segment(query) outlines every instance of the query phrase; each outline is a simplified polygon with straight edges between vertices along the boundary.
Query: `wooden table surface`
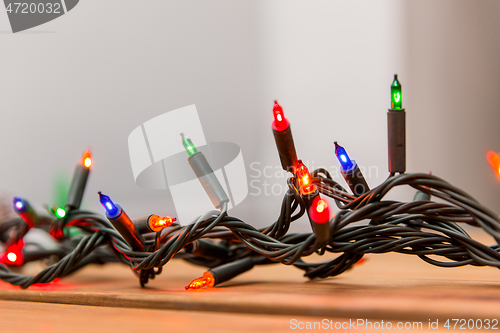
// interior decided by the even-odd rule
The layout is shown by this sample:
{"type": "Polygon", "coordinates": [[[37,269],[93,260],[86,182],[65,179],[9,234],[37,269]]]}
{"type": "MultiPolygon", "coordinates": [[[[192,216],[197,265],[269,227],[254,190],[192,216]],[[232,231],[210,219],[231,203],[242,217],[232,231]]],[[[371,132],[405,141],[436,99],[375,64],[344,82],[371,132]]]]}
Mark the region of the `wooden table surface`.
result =
{"type": "Polygon", "coordinates": [[[326,319],[335,321],[358,320],[393,322],[419,321],[423,323],[423,330],[428,329],[428,321],[439,320],[440,329],[447,319],[500,319],[500,272],[496,268],[481,267],[441,268],[432,266],[415,257],[397,254],[367,255],[368,260],[340,276],[318,281],[308,281],[297,268],[280,265],[258,267],[215,288],[185,291],[184,287],[193,279],[202,275],[204,269],[175,259],[165,266],[162,274],[149,282],[147,288],[140,288],[138,281],[127,266],[119,264],[108,264],[104,266],[90,266],[56,283],[43,286],[33,286],[25,291],[0,281],[0,332],[17,332],[26,331],[43,332],[118,331],[122,332],[143,330],[147,322],[163,331],[193,331],[242,332],[292,331],[290,320],[295,319],[299,322],[318,322],[326,319]],[[19,330],[20,325],[26,329],[19,330]]]}

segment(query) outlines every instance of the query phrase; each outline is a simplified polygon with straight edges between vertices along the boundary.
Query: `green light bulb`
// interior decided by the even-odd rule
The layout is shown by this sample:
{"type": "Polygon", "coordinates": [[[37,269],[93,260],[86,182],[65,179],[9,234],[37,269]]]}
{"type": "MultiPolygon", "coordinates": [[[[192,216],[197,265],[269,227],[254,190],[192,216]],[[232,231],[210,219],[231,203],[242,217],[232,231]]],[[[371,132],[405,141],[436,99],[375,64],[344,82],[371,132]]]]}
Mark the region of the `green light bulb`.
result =
{"type": "Polygon", "coordinates": [[[402,87],[398,79],[397,74],[394,74],[394,79],[391,85],[391,108],[394,109],[402,109],[402,87]]]}
{"type": "Polygon", "coordinates": [[[56,212],[55,210],[55,214],[58,218],[62,218],[66,215],[66,211],[62,208],[57,208],[56,212]]]}
{"type": "Polygon", "coordinates": [[[196,147],[195,147],[190,138],[186,138],[182,132],[181,134],[183,144],[186,150],[190,157],[191,156],[198,152],[197,151],[196,147]]]}
{"type": "Polygon", "coordinates": [[[49,207],[47,207],[50,211],[51,212],[58,218],[64,218],[66,216],[66,212],[63,208],[56,206],[49,207]]]}

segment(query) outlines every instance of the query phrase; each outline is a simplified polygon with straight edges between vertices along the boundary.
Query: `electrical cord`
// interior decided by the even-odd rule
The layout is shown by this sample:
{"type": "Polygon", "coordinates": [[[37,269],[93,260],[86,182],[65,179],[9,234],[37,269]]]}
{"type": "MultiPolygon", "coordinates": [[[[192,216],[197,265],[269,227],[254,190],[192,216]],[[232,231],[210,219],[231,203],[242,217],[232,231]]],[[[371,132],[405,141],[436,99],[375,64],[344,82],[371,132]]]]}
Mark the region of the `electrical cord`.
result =
{"type": "Polygon", "coordinates": [[[267,228],[258,229],[235,217],[227,216],[227,202],[216,216],[213,210],[185,227],[175,223],[165,229],[161,236],[145,241],[149,248],[159,241],[158,248],[152,251],[134,251],[108,221],[96,214],[81,210],[73,210],[63,219],[53,225],[59,228],[74,226],[89,234],[79,241],[75,248],[58,262],[49,266],[34,276],[26,276],[12,272],[5,265],[0,265],[0,279],[25,288],[35,283],[46,283],[69,274],[91,262],[100,262],[95,258],[88,257],[106,245],[115,255],[116,259],[107,255],[106,262],[118,260],[131,266],[135,272],[158,270],[175,256],[206,267],[213,267],[213,261],[183,253],[183,248],[197,239],[219,239],[235,252],[229,261],[251,257],[258,265],[276,263],[292,265],[304,271],[307,278],[325,278],[343,273],[366,254],[395,252],[417,256],[429,264],[444,267],[455,267],[467,265],[500,267],[500,249],[499,245],[487,246],[471,238],[459,224],[464,223],[481,228],[496,240],[500,234],[500,220],[495,214],[464,192],[435,176],[424,174],[402,174],[391,176],[379,186],[357,197],[351,195],[330,177],[325,169],[314,170],[312,180],[321,193],[335,200],[341,209],[330,222],[331,238],[323,248],[318,248],[314,233],[288,233],[289,225],[304,215],[306,208],[297,188],[294,176],[288,179],[288,190],[283,199],[279,218],[267,228]],[[383,199],[394,187],[408,186],[441,199],[446,203],[427,201],[401,202],[383,199]],[[321,263],[306,263],[302,259],[315,253],[339,253],[340,257],[321,263]],[[355,225],[364,221],[365,225],[355,225]]]}
{"type": "MultiPolygon", "coordinates": [[[[304,271],[304,275],[310,279],[336,276],[350,269],[367,254],[380,254],[392,252],[417,256],[427,263],[441,267],[457,267],[466,265],[500,267],[500,219],[498,215],[475,200],[472,196],[434,175],[406,173],[406,111],[402,107],[401,85],[396,74],[391,87],[391,107],[387,114],[388,125],[389,177],[377,187],[370,189],[357,163],[349,157],[345,149],[335,141],[335,154],[339,160],[341,173],[351,192],[334,180],[328,170],[320,168],[311,172],[297,156],[290,124],[279,104],[274,102],[272,129],[282,168],[293,175],[287,179],[288,189],[282,200],[278,218],[268,226],[259,229],[244,221],[227,213],[229,199],[202,152],[197,150],[190,138],[180,134],[188,156],[187,160],[215,208],[185,226],[178,225],[175,218],[153,215],[132,221],[123,209],[99,191],[100,202],[106,210],[106,217],[79,209],[92,162],[89,150],[84,153],[81,163],[76,166],[65,208],[52,207],[55,219],[40,218],[25,199],[14,198],[14,207],[20,218],[7,219],[0,224],[0,240],[8,247],[0,261],[0,279],[23,288],[39,283],[47,283],[70,274],[91,263],[103,264],[117,261],[130,266],[143,287],[156,276],[171,259],[176,258],[209,268],[202,277],[192,281],[185,289],[193,289],[215,286],[251,269],[256,265],[281,264],[293,266],[304,271]],[[31,227],[48,229],[51,235],[61,242],[61,248],[55,251],[23,249],[22,238],[31,227]],[[62,258],[33,276],[18,274],[6,267],[54,255],[62,258]],[[397,187],[408,187],[418,191],[413,201],[407,202],[386,199],[387,194],[397,187]],[[488,246],[474,239],[461,227],[466,224],[479,228],[492,237],[496,244],[488,246]],[[312,232],[290,233],[290,224],[305,216],[309,219],[312,232]],[[329,261],[308,263],[305,258],[314,254],[321,256],[328,252],[339,255],[329,261]],[[325,197],[332,199],[340,210],[331,218],[329,203],[325,197]],[[70,234],[75,228],[80,232],[77,238],[70,234]],[[436,197],[440,202],[430,201],[436,197]]],[[[500,155],[496,160],[500,166],[500,155]]]]}

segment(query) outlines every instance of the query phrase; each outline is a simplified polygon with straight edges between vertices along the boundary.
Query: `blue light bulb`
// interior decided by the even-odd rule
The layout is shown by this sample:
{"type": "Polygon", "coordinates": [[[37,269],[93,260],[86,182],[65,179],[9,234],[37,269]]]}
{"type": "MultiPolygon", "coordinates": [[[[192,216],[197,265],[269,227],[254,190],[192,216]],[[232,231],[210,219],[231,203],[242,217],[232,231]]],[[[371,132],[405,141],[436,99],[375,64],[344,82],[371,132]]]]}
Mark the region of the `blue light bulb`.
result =
{"type": "Polygon", "coordinates": [[[340,163],[343,170],[344,171],[350,170],[354,167],[354,163],[351,160],[343,147],[337,144],[337,142],[334,142],[335,146],[335,153],[340,163]]]}
{"type": "Polygon", "coordinates": [[[98,192],[100,201],[103,206],[106,210],[109,218],[113,218],[119,215],[120,214],[120,210],[119,206],[115,205],[109,197],[105,195],[100,192],[98,192]]]}
{"type": "Polygon", "coordinates": [[[16,197],[13,200],[14,209],[18,212],[25,212],[27,209],[29,205],[26,201],[20,198],[16,197]]]}

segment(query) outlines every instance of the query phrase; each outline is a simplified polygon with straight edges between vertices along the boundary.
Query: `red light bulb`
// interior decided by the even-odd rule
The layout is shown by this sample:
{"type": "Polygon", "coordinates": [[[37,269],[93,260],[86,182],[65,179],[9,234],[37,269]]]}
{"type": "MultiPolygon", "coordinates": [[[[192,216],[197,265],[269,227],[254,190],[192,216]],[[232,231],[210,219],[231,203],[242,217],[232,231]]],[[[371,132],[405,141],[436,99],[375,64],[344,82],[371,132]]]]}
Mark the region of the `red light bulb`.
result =
{"type": "Polygon", "coordinates": [[[21,239],[16,243],[14,243],[8,246],[4,254],[1,256],[0,261],[1,262],[10,266],[22,266],[24,263],[24,257],[22,253],[22,251],[24,247],[24,243],[22,239],[21,239]]]}
{"type": "Polygon", "coordinates": [[[300,159],[299,161],[298,159],[297,166],[297,170],[296,174],[298,179],[298,183],[299,189],[302,195],[305,195],[310,194],[316,191],[316,187],[312,184],[311,176],[307,168],[300,159]]]}
{"type": "Polygon", "coordinates": [[[275,101],[273,111],[274,120],[272,124],[272,128],[277,131],[282,131],[286,130],[289,126],[289,121],[285,118],[282,107],[279,105],[277,101],[275,101]]]}
{"type": "Polygon", "coordinates": [[[328,206],[327,205],[325,201],[321,200],[319,200],[317,204],[316,209],[317,213],[321,213],[326,210],[328,206]]]}
{"type": "Polygon", "coordinates": [[[330,207],[327,201],[323,199],[318,195],[313,201],[312,205],[309,209],[309,215],[312,220],[317,223],[324,224],[322,223],[327,223],[330,219],[331,214],[330,207]]]}

